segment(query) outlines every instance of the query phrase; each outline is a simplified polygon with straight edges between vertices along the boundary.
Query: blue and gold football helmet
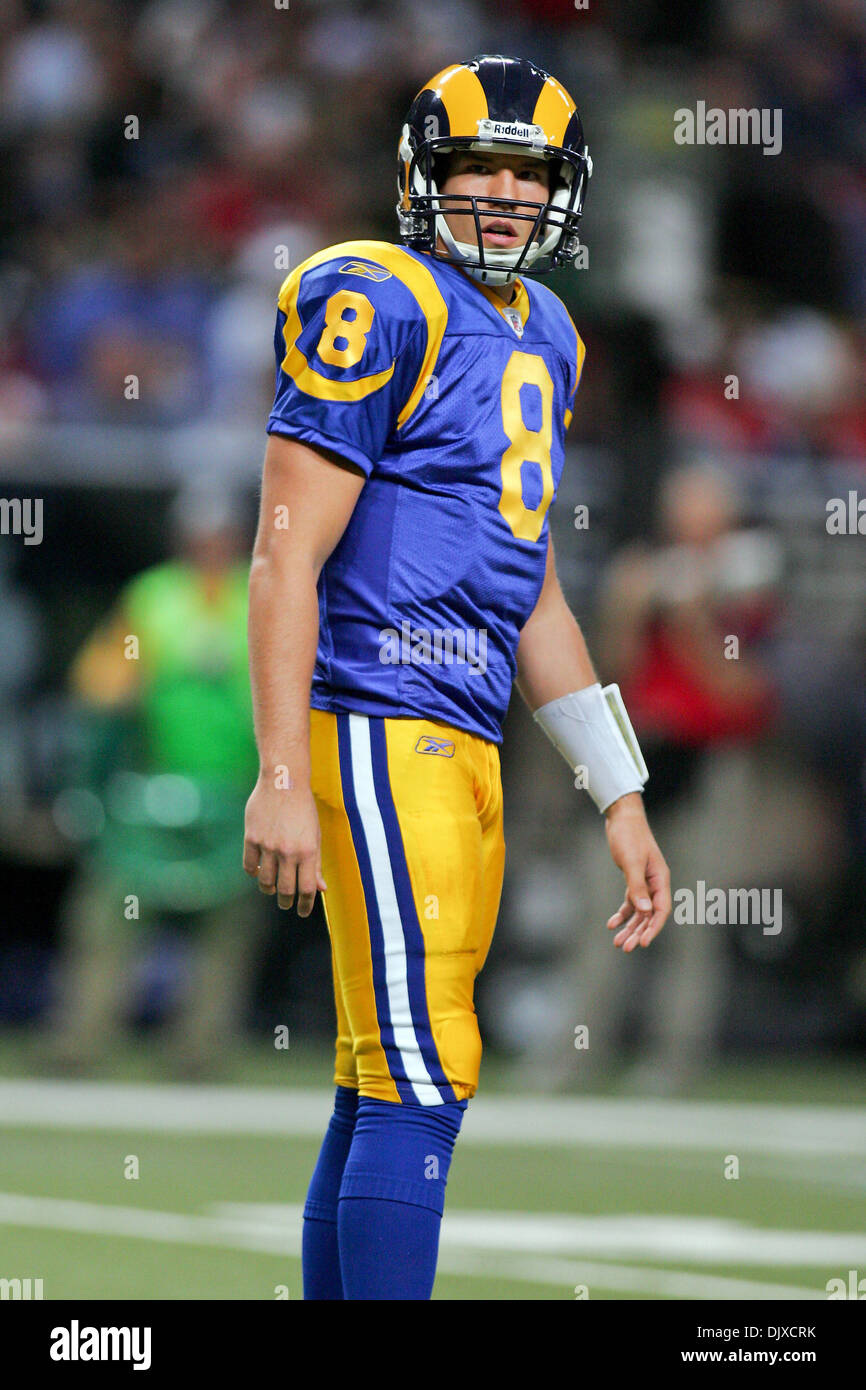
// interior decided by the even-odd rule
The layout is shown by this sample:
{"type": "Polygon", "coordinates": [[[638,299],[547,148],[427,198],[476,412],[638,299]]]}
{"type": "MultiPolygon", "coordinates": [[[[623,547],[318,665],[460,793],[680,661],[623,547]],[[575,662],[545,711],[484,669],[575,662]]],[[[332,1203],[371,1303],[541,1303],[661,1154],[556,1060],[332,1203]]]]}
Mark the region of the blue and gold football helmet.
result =
{"type": "Polygon", "coordinates": [[[483,55],[451,66],[434,76],[415,97],[404,124],[398,151],[398,216],[401,242],[458,265],[483,284],[507,284],[523,271],[539,275],[573,261],[579,250],[578,228],[592,165],[575,101],[555,78],[526,59],[496,55],[483,55]],[[549,190],[546,204],[441,193],[436,179],[442,176],[442,156],[460,148],[489,153],[522,154],[548,162],[549,190]],[[501,206],[511,220],[532,221],[532,231],[524,245],[512,248],[484,247],[478,203],[482,202],[484,216],[501,206]],[[475,224],[476,244],[456,241],[444,217],[445,211],[472,214],[475,224]]]}

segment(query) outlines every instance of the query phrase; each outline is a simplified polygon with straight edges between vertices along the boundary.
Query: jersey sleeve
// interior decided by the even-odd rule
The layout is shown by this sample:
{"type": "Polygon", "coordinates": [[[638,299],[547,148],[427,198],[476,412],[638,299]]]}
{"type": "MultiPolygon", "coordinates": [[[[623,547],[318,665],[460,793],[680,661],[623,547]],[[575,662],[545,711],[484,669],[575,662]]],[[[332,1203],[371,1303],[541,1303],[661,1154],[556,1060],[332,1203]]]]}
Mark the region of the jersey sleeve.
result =
{"type": "Polygon", "coordinates": [[[426,338],[426,316],[414,294],[396,274],[373,259],[343,255],[300,266],[285,280],[279,295],[275,335],[276,393],[266,430],[329,449],[359,466],[368,477],[383,452],[390,434],[398,426],[423,369],[426,338]]]}

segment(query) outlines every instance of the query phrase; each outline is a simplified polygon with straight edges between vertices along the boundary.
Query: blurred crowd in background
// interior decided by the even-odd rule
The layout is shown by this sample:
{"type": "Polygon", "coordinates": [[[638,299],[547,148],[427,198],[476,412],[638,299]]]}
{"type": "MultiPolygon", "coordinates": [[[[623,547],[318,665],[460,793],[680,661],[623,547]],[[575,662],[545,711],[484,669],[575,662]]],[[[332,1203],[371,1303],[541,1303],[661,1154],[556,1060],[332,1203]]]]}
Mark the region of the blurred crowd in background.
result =
{"type": "Polygon", "coordinates": [[[281,916],[239,873],[242,805],[255,771],[244,670],[242,588],[273,383],[276,292],[288,269],[327,244],[363,236],[396,241],[396,143],[411,97],[438,69],[482,51],[521,54],[554,72],[578,102],[595,166],[583,220],[586,266],[546,278],[570,309],[588,349],[561,488],[551,519],[562,585],[588,636],[602,680],[619,680],[648,761],[650,818],[678,885],[782,889],[783,929],[772,935],[756,923],[673,925],[645,958],[622,960],[603,930],[621,888],[598,818],[514,696],[503,743],[508,864],[498,938],[478,991],[483,1034],[556,1085],[579,1085],[632,1058],[637,1086],[674,1090],[686,1072],[730,1053],[862,1046],[866,1038],[866,536],[856,533],[858,488],[866,497],[866,9],[860,0],[588,0],[292,0],[287,6],[196,0],[3,0],[0,20],[0,491],[43,501],[42,543],[0,536],[0,1022],[34,1031],[52,1064],[88,1069],[120,1028],[166,1025],[180,1070],[205,1073],[234,1035],[270,1033],[277,1022],[326,1040],[332,1020],[324,920],[281,916]],[[700,103],[782,112],[781,152],[750,145],[677,144],[674,112],[700,103]],[[828,503],[854,495],[852,535],[827,530],[828,503]],[[122,650],[125,639],[148,630],[148,661],[122,650]],[[582,1024],[596,1042],[583,1056],[573,1039],[582,1024]]]}

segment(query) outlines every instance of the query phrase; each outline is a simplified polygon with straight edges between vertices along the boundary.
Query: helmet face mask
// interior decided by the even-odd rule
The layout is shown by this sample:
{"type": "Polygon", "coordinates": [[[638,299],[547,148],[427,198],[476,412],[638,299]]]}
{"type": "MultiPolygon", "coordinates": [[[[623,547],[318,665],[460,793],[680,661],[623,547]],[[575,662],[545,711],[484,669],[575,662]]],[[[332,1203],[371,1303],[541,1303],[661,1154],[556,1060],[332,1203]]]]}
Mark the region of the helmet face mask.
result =
{"type": "Polygon", "coordinates": [[[398,153],[398,217],[402,242],[460,267],[483,284],[510,284],[522,271],[540,275],[573,261],[579,250],[578,228],[592,165],[574,104],[556,80],[523,59],[481,57],[441,73],[416,97],[403,130],[398,153]],[[436,165],[444,154],[462,150],[486,154],[515,154],[545,161],[550,176],[545,201],[507,199],[464,193],[443,193],[436,179],[436,165]],[[485,114],[454,121],[443,97],[446,82],[456,77],[464,86],[473,80],[479,92],[482,84],[471,74],[482,73],[485,89],[481,94],[485,114]],[[506,248],[484,247],[481,220],[500,212],[512,222],[532,225],[523,245],[506,248]],[[552,87],[560,101],[555,113],[567,136],[562,144],[552,143],[542,126],[533,117],[542,87],[552,87]],[[472,216],[476,236],[473,242],[457,241],[446,221],[446,212],[472,216]],[[450,126],[449,134],[438,134],[441,124],[450,126]],[[503,88],[508,90],[508,105],[501,100],[503,88]]]}

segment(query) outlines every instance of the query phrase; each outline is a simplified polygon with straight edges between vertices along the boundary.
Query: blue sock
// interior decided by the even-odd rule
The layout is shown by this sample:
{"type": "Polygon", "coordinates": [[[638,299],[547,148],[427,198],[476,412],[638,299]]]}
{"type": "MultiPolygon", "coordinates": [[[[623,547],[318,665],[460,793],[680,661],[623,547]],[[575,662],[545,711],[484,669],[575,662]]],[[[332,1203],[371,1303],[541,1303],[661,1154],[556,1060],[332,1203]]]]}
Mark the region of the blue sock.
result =
{"type": "Polygon", "coordinates": [[[337,1233],[338,1197],[345,1163],[351,1146],[358,1100],[357,1092],[348,1087],[337,1086],[334,1109],[311,1181],[304,1211],[302,1246],[304,1300],[342,1300],[344,1296],[341,1278],[337,1233]]]}
{"type": "Polygon", "coordinates": [[[435,1278],[441,1218],[433,1209],[386,1199],[352,1197],[340,1200],[338,1229],[345,1296],[347,1300],[422,1301],[430,1299],[435,1278]]]}
{"type": "Polygon", "coordinates": [[[338,1206],[338,1240],[344,1297],[348,1300],[427,1300],[432,1295],[446,1183],[454,1146],[468,1101],[453,1102],[434,1107],[386,1102],[360,1096],[350,1152],[344,1168],[338,1206]]]}

